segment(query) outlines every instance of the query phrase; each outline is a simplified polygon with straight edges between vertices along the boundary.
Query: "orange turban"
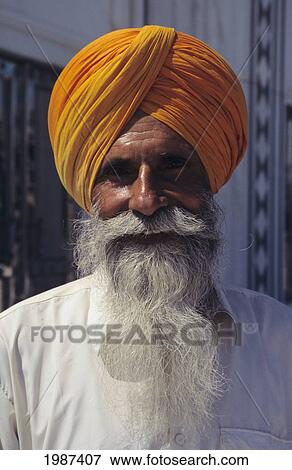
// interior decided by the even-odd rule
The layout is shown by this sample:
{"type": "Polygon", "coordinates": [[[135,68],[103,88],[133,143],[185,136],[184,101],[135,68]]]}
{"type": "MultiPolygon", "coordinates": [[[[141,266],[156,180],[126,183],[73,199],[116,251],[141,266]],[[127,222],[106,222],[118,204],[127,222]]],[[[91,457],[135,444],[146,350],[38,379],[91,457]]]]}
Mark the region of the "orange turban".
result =
{"type": "Polygon", "coordinates": [[[59,176],[68,193],[88,212],[91,208],[91,195],[95,179],[104,157],[127,123],[138,108],[169,126],[195,148],[207,172],[212,190],[215,194],[229,178],[243,156],[247,143],[247,111],[243,91],[234,73],[223,57],[203,42],[192,36],[162,26],[145,26],[141,28],[132,28],[113,31],[93,41],[77,53],[64,68],[54,86],[50,101],[48,115],[49,133],[59,176]]]}

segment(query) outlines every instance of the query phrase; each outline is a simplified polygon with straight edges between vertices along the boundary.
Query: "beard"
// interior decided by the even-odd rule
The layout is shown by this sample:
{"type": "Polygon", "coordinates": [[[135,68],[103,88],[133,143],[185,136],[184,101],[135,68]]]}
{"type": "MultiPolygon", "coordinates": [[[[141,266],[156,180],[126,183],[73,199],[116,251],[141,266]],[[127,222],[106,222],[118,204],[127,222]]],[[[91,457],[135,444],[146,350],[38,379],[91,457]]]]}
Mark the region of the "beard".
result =
{"type": "Polygon", "coordinates": [[[116,380],[114,387],[108,385],[105,377],[104,384],[107,407],[117,414],[128,432],[130,441],[124,446],[130,448],[155,448],[156,444],[165,445],[173,441],[176,427],[199,437],[204,435],[212,421],[214,400],[222,395],[225,381],[217,359],[217,334],[212,318],[219,306],[215,288],[215,283],[219,273],[217,262],[222,242],[219,226],[221,212],[210,194],[205,194],[199,211],[195,214],[178,207],[160,209],[151,216],[126,211],[108,220],[102,220],[96,206],[90,219],[75,221],[76,242],[74,256],[79,276],[92,275],[95,287],[103,285],[105,317],[110,324],[119,325],[119,344],[110,341],[102,344],[99,353],[107,373],[116,380]]]}

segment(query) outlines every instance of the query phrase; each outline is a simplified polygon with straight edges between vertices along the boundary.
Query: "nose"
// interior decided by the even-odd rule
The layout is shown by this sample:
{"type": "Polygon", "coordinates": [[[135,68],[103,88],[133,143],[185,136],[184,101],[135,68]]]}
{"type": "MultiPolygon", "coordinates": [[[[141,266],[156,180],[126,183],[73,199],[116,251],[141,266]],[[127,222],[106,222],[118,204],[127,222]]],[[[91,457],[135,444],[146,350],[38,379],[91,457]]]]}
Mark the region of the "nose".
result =
{"type": "Polygon", "coordinates": [[[160,195],[155,187],[155,176],[149,165],[142,164],[139,169],[139,173],[131,188],[131,194],[128,206],[130,210],[134,210],[139,212],[146,216],[150,216],[156,212],[160,208],[168,205],[168,197],[160,195]]]}

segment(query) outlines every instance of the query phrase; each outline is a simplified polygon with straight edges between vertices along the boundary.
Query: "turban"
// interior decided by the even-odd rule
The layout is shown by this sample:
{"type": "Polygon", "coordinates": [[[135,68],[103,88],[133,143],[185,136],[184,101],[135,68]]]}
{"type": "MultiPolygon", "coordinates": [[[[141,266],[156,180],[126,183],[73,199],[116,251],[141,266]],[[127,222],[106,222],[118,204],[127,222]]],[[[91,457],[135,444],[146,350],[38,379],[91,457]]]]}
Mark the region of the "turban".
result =
{"type": "Polygon", "coordinates": [[[216,193],[229,178],[243,156],[247,143],[247,113],[245,99],[240,83],[231,68],[221,55],[199,39],[171,28],[147,25],[141,28],[131,28],[113,31],[96,39],[78,52],[63,69],[54,86],[49,103],[48,118],[49,133],[58,174],[65,188],[80,206],[89,212],[91,208],[91,196],[98,171],[106,154],[136,110],[140,109],[167,125],[185,139],[196,151],[208,175],[212,192],[216,193]]]}

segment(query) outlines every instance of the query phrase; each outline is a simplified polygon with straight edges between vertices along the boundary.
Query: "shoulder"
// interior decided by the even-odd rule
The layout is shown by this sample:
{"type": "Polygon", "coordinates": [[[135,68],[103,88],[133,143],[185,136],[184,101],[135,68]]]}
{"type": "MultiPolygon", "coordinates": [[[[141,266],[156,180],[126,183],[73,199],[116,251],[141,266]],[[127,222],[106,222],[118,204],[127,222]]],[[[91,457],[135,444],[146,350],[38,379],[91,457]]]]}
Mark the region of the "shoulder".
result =
{"type": "Polygon", "coordinates": [[[262,334],[269,334],[270,331],[281,333],[285,337],[292,334],[292,308],[274,298],[268,295],[248,289],[234,286],[221,286],[220,290],[223,298],[223,302],[226,309],[229,309],[230,313],[234,315],[234,320],[241,323],[253,323],[257,325],[262,334]]]}
{"type": "Polygon", "coordinates": [[[35,320],[35,316],[42,317],[56,315],[60,315],[64,309],[70,314],[70,304],[74,304],[79,298],[83,303],[89,297],[90,285],[90,277],[85,277],[54,288],[39,294],[35,295],[17,303],[9,308],[0,313],[0,333],[7,328],[17,327],[23,324],[28,324],[35,320]]]}
{"type": "Polygon", "coordinates": [[[65,297],[78,293],[82,290],[86,289],[90,289],[90,277],[86,277],[81,279],[75,280],[70,282],[48,290],[46,291],[28,298],[17,303],[0,313],[0,320],[6,316],[11,314],[20,309],[27,306],[32,306],[39,303],[49,301],[56,298],[65,297]]]}
{"type": "Polygon", "coordinates": [[[274,312],[276,315],[278,311],[283,314],[292,315],[292,308],[283,303],[276,299],[266,294],[245,288],[233,286],[221,286],[221,289],[224,293],[229,302],[235,305],[249,307],[252,309],[256,309],[258,313],[263,311],[268,312],[274,312]]]}

